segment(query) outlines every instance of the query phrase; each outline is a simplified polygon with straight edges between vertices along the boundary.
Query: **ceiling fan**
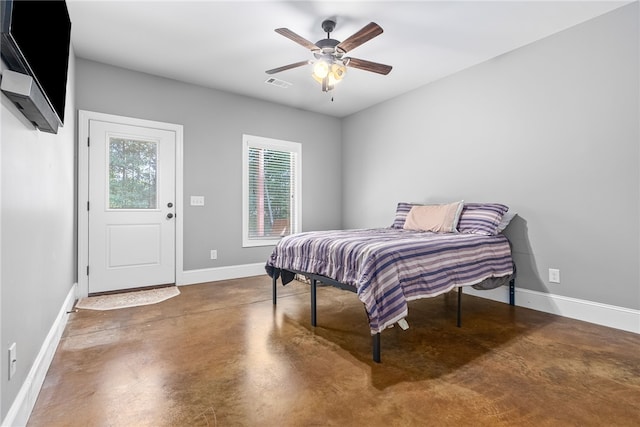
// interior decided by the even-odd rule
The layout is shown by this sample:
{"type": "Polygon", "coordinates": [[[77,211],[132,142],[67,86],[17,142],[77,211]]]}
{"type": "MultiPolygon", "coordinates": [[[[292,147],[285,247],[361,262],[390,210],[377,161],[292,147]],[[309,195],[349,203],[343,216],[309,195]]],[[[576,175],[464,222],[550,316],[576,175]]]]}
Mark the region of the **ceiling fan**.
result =
{"type": "Polygon", "coordinates": [[[371,22],[348,38],[341,42],[330,37],[337,23],[333,20],[328,19],[322,22],[322,28],[327,34],[327,38],[319,40],[315,44],[286,28],[279,28],[275,31],[308,49],[313,53],[314,59],[297,62],[266,71],[267,74],[273,74],[313,63],[313,76],[322,86],[322,91],[327,92],[333,89],[336,84],[341,81],[346,73],[346,67],[355,68],[384,75],[388,74],[392,70],[391,66],[356,58],[344,56],[346,53],[381,34],[383,30],[378,24],[371,22]]]}

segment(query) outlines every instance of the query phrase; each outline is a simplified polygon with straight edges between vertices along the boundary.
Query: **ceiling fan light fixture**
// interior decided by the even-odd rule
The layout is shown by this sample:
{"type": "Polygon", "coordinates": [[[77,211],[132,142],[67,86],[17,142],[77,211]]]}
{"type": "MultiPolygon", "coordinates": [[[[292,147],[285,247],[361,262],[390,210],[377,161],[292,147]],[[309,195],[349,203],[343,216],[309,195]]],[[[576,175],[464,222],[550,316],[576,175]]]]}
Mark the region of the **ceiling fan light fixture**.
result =
{"type": "Polygon", "coordinates": [[[346,66],[341,63],[334,62],[330,63],[325,60],[319,60],[314,63],[312,78],[322,85],[322,90],[325,92],[332,90],[336,84],[342,80],[346,74],[346,66]]]}
{"type": "Polygon", "coordinates": [[[337,83],[341,81],[344,77],[346,74],[346,70],[347,72],[346,66],[342,64],[334,63],[331,67],[331,71],[329,74],[330,78],[332,78],[337,83]]]}
{"type": "Polygon", "coordinates": [[[330,64],[325,60],[319,60],[314,63],[313,70],[313,77],[317,80],[321,80],[325,78],[329,73],[330,69],[330,64]]]}

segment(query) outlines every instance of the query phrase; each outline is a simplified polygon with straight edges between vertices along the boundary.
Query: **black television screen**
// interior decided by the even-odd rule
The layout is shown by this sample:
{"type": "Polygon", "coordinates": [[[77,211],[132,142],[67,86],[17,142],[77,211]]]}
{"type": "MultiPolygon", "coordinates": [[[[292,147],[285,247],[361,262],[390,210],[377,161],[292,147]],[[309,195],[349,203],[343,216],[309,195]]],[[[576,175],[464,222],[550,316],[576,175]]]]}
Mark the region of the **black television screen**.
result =
{"type": "Polygon", "coordinates": [[[71,24],[65,0],[36,1],[16,0],[2,0],[2,56],[10,70],[18,72],[32,76],[44,94],[56,114],[61,126],[64,122],[64,116],[70,41],[71,24]]]}

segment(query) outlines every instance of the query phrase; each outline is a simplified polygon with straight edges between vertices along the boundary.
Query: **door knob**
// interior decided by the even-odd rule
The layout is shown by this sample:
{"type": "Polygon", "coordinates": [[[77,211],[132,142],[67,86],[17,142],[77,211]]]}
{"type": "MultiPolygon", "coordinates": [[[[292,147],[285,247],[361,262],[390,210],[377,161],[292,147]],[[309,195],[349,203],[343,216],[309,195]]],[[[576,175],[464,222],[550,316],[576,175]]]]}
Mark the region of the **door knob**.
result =
{"type": "Polygon", "coordinates": [[[170,219],[174,217],[174,214],[172,213],[168,213],[167,216],[168,219],[170,219]]]}

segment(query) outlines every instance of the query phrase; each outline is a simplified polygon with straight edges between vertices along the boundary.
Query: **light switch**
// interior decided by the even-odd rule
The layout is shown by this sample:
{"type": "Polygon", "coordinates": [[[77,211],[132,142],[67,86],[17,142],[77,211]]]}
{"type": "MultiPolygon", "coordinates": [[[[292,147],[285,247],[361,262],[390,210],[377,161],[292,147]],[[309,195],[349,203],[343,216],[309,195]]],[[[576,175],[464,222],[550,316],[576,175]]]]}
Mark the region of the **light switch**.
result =
{"type": "Polygon", "coordinates": [[[190,205],[193,206],[204,206],[205,204],[205,200],[204,196],[191,196],[190,201],[190,205]]]}

